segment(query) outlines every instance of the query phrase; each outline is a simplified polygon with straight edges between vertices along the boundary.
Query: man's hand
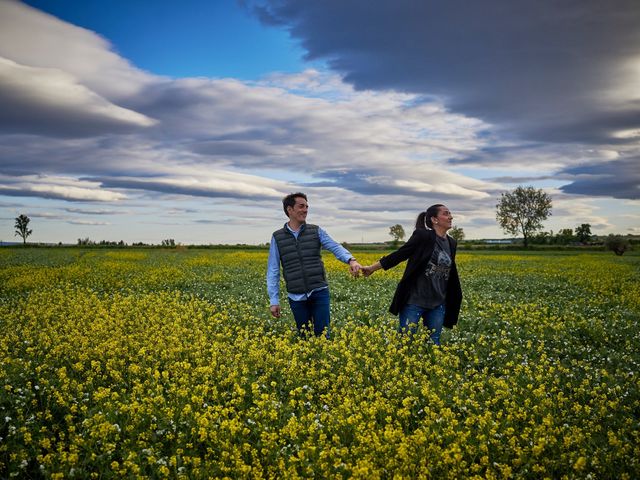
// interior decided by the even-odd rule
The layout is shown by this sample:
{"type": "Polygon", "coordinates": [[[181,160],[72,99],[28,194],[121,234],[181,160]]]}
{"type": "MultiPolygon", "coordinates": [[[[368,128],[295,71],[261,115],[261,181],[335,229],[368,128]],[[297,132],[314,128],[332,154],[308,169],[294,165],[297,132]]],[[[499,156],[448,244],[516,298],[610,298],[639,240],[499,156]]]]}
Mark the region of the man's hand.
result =
{"type": "Polygon", "coordinates": [[[354,277],[358,277],[359,276],[362,265],[354,259],[349,260],[349,268],[350,272],[354,277]]]}
{"type": "Polygon", "coordinates": [[[279,305],[271,305],[270,308],[271,315],[276,318],[280,318],[281,316],[281,310],[279,305]]]}

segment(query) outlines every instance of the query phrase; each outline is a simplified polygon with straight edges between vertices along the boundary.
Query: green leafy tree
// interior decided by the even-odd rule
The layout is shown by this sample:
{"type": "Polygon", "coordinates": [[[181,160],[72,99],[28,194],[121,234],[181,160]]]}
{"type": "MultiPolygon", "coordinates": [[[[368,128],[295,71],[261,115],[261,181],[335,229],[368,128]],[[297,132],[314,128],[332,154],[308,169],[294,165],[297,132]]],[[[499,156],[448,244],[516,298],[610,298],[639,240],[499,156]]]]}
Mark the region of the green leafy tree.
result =
{"type": "Polygon", "coordinates": [[[591,225],[587,223],[583,223],[575,229],[575,234],[579,242],[584,243],[588,243],[590,240],[592,235],[591,230],[591,225]]]}
{"type": "Polygon", "coordinates": [[[605,238],[604,243],[606,249],[613,251],[616,255],[620,256],[624,254],[630,247],[629,240],[619,235],[610,234],[605,238]]]}
{"type": "Polygon", "coordinates": [[[457,241],[459,242],[465,239],[465,234],[462,227],[454,226],[448,232],[449,235],[457,241]]]}
{"type": "Polygon", "coordinates": [[[511,192],[503,193],[497,205],[496,219],[505,232],[514,235],[522,234],[524,239],[524,246],[527,247],[529,242],[530,237],[542,228],[542,221],[547,219],[551,215],[552,201],[550,196],[541,189],[536,189],[530,186],[526,187],[519,186],[511,192]]]}
{"type": "Polygon", "coordinates": [[[551,241],[553,237],[553,231],[548,232],[544,231],[539,231],[541,232],[538,232],[530,238],[530,243],[535,244],[549,244],[551,241]]]}
{"type": "Polygon", "coordinates": [[[400,241],[405,237],[405,232],[403,228],[400,224],[397,224],[390,227],[389,234],[392,236],[394,244],[396,244],[400,241]]]}
{"type": "Polygon", "coordinates": [[[32,234],[32,230],[27,227],[30,221],[29,217],[23,214],[22,214],[15,218],[15,235],[22,237],[24,246],[26,244],[26,240],[28,236],[32,234]]]}
{"type": "Polygon", "coordinates": [[[560,230],[556,235],[555,239],[555,243],[561,245],[565,245],[571,243],[575,238],[573,229],[567,228],[560,230]]]}

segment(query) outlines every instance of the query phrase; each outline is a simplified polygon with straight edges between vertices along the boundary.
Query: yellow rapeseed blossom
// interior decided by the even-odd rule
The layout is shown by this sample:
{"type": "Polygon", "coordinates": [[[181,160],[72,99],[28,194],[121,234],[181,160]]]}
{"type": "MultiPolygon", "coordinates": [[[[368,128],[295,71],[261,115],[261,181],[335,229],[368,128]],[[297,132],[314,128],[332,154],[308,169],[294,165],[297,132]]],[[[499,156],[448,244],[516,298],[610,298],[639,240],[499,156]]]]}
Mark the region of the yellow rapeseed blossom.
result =
{"type": "MultiPolygon", "coordinates": [[[[640,306],[639,257],[595,253],[517,254],[460,251],[457,258],[465,297],[459,327],[443,333],[443,347],[433,348],[423,328],[412,338],[396,334],[397,319],[386,312],[402,269],[378,272],[369,279],[351,279],[345,266],[329,254],[325,258],[332,298],[332,338],[299,339],[287,307],[281,320],[269,316],[264,280],[267,250],[0,249],[0,478],[392,478],[640,478],[640,424],[636,413],[640,398],[640,344],[637,340],[640,306]]],[[[374,263],[383,253],[356,252],[360,263],[374,263]]]]}

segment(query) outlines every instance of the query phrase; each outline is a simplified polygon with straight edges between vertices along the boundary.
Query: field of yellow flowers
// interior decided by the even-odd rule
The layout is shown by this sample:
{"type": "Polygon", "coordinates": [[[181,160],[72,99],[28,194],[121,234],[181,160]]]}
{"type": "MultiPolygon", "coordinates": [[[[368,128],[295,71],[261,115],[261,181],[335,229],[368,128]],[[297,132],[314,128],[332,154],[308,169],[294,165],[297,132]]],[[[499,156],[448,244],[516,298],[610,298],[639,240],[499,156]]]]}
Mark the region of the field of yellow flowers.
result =
{"type": "MultiPolygon", "coordinates": [[[[265,284],[266,250],[19,249],[0,248],[0,478],[283,478],[640,478],[640,257],[593,253],[541,253],[459,252],[458,262],[465,297],[459,326],[443,334],[443,347],[432,347],[423,331],[411,340],[395,333],[397,319],[386,312],[403,267],[356,280],[348,276],[347,267],[329,256],[325,258],[332,294],[332,339],[298,340],[286,300],[282,320],[270,318],[265,284]]],[[[363,265],[377,260],[379,254],[357,254],[363,265]]]]}

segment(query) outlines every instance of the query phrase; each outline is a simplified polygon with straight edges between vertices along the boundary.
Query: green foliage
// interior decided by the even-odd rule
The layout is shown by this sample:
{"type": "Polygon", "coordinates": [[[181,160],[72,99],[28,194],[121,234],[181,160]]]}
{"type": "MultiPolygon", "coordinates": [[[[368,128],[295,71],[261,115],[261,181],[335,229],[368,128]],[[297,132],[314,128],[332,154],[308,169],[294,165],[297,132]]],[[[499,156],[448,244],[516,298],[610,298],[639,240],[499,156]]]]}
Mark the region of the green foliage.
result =
{"type": "Polygon", "coordinates": [[[32,234],[32,230],[27,227],[30,222],[30,218],[23,214],[22,214],[15,218],[15,234],[23,238],[23,244],[27,245],[26,244],[26,238],[32,234]]]}
{"type": "Polygon", "coordinates": [[[501,194],[501,198],[496,206],[497,208],[496,217],[498,222],[505,232],[514,235],[522,234],[524,239],[524,246],[528,247],[529,239],[534,233],[542,228],[542,221],[547,219],[551,214],[552,202],[551,197],[541,189],[536,189],[530,186],[526,187],[518,186],[515,190],[501,194]]]}
{"type": "Polygon", "coordinates": [[[613,251],[616,255],[621,256],[630,248],[629,240],[625,238],[620,235],[610,234],[605,238],[604,243],[606,249],[613,251]]]}
{"type": "Polygon", "coordinates": [[[465,239],[465,235],[464,231],[462,227],[454,226],[446,233],[459,242],[465,239]]]}
{"type": "Polygon", "coordinates": [[[579,242],[584,244],[588,243],[591,239],[592,234],[591,231],[591,225],[587,223],[583,223],[575,229],[575,234],[579,242]]]}
{"type": "Polygon", "coordinates": [[[405,233],[404,229],[400,224],[396,224],[396,225],[391,226],[389,230],[389,235],[394,239],[394,243],[398,243],[400,241],[405,237],[405,233]]]}
{"type": "Polygon", "coordinates": [[[576,237],[574,235],[573,230],[569,228],[565,228],[560,230],[556,235],[555,239],[555,243],[561,245],[565,245],[575,241],[576,237]]]}

